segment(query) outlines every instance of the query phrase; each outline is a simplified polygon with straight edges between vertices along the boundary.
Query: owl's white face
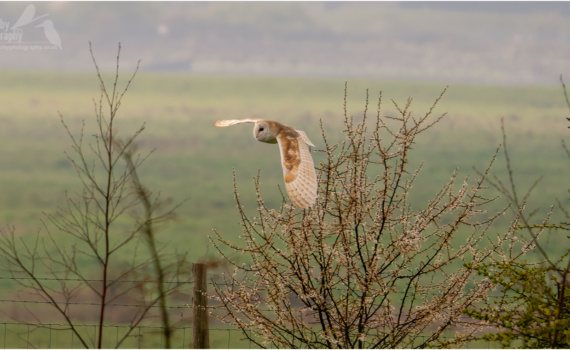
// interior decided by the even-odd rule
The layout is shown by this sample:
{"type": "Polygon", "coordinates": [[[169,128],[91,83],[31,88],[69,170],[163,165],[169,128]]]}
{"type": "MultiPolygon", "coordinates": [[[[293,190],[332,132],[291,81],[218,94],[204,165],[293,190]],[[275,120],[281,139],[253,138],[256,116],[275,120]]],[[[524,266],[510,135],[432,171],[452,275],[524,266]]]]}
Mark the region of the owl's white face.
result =
{"type": "Polygon", "coordinates": [[[269,143],[273,143],[274,144],[278,142],[276,138],[277,135],[275,131],[271,129],[269,125],[267,123],[263,122],[256,122],[254,128],[253,132],[254,138],[261,142],[269,143]]]}

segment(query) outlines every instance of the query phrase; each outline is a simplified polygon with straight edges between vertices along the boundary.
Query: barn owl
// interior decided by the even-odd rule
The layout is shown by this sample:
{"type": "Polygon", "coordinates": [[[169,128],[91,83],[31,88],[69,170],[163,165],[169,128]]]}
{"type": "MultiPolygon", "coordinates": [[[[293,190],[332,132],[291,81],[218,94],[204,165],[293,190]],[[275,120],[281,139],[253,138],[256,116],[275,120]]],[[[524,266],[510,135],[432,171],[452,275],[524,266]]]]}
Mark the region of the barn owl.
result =
{"type": "Polygon", "coordinates": [[[315,203],[317,196],[317,180],[314,166],[310,151],[308,146],[314,146],[303,131],[296,130],[289,126],[273,121],[251,118],[236,120],[225,120],[217,121],[213,124],[218,127],[225,127],[241,123],[255,123],[253,131],[254,138],[261,142],[270,143],[278,143],[280,150],[281,160],[286,190],[291,201],[296,207],[303,209],[311,207],[315,203]]]}

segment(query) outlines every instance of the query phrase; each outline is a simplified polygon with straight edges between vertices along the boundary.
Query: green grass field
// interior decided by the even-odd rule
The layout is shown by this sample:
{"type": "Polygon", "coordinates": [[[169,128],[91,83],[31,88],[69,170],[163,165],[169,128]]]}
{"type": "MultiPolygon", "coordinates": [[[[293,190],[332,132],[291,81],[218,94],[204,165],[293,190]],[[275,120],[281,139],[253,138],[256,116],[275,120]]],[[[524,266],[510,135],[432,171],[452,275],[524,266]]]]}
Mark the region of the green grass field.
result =
{"type": "MultiPolygon", "coordinates": [[[[156,150],[138,172],[145,186],[176,202],[188,199],[178,210],[176,220],[161,227],[160,238],[169,248],[188,252],[192,260],[217,255],[207,238],[212,229],[236,240],[241,231],[232,191],[232,168],[236,169],[238,185],[242,201],[251,210],[255,205],[252,178],[261,170],[261,191],[268,207],[280,206],[278,186],[283,187],[277,147],[257,142],[251,136],[251,124],[225,129],[214,128],[213,121],[220,119],[254,117],[278,120],[306,132],[318,149],[322,144],[318,120],[323,120],[330,141],[340,140],[343,124],[344,80],[329,79],[206,76],[139,73],[122,101],[117,128],[119,135],[129,135],[144,123],[147,127],[137,142],[143,151],[156,150]]],[[[435,110],[436,114],[448,113],[443,122],[417,139],[412,164],[425,163],[413,193],[419,207],[446,182],[456,167],[462,176],[477,177],[472,167],[484,170],[501,142],[500,119],[505,118],[510,150],[518,185],[521,191],[540,175],[545,177],[531,199],[531,206],[546,210],[557,197],[568,206],[568,161],[560,144],[561,139],[569,140],[566,117],[569,113],[559,86],[493,86],[451,85],[435,110]]],[[[2,109],[0,115],[0,226],[13,225],[20,236],[35,233],[42,227],[42,218],[63,203],[66,189],[71,193],[80,187],[75,172],[64,152],[70,152],[70,141],[60,121],[59,112],[74,134],[78,135],[85,120],[86,142],[94,132],[93,99],[99,99],[99,86],[95,73],[8,72],[0,71],[2,109]]],[[[444,88],[443,84],[415,82],[350,80],[348,84],[347,108],[349,115],[360,116],[364,108],[367,88],[369,92],[369,116],[375,116],[379,92],[382,91],[382,115],[395,113],[391,99],[402,105],[411,96],[413,115],[422,116],[444,88]]],[[[505,174],[502,156],[494,167],[497,174],[505,174]]],[[[563,238],[553,237],[550,242],[554,245],[563,238]]],[[[316,163],[320,162],[320,153],[314,153],[316,163]]],[[[125,82],[130,73],[124,72],[122,77],[125,82]]]]}
{"type": "MultiPolygon", "coordinates": [[[[277,148],[256,142],[251,136],[251,126],[243,125],[228,129],[216,129],[212,121],[223,118],[258,117],[279,120],[306,131],[318,148],[321,143],[318,119],[325,121],[330,139],[338,138],[342,127],[344,82],[333,79],[234,77],[153,74],[139,73],[125,97],[119,116],[118,131],[120,135],[128,135],[145,122],[147,128],[138,140],[143,149],[157,149],[141,170],[140,176],[148,187],[176,200],[190,199],[179,211],[179,220],[168,227],[169,239],[180,245],[191,238],[206,244],[205,236],[214,227],[225,232],[238,229],[231,189],[231,168],[236,167],[241,194],[247,202],[252,198],[252,178],[260,168],[264,193],[270,204],[276,205],[275,187],[282,182],[277,148]]],[[[451,85],[434,113],[447,112],[447,117],[434,129],[422,135],[417,144],[414,161],[425,161],[420,196],[429,195],[432,187],[445,182],[455,166],[464,174],[472,174],[472,167],[484,168],[501,142],[500,118],[505,118],[513,161],[523,185],[542,173],[545,177],[536,199],[539,205],[548,205],[555,194],[563,195],[567,181],[563,152],[559,141],[568,135],[565,118],[567,114],[560,86],[524,86],[516,87],[451,85]]],[[[50,212],[62,201],[65,189],[75,189],[78,183],[73,170],[64,153],[70,151],[70,142],[59,120],[59,112],[73,132],[79,133],[82,119],[86,122],[86,136],[93,133],[93,99],[99,98],[99,88],[95,74],[19,72],[0,72],[3,107],[0,113],[1,163],[0,184],[0,222],[13,225],[21,232],[36,231],[43,212],[50,212]]],[[[435,83],[363,81],[348,81],[347,109],[350,115],[358,116],[363,112],[366,88],[370,96],[369,115],[374,116],[379,90],[383,93],[383,114],[393,113],[392,99],[402,106],[408,97],[413,97],[412,112],[419,116],[424,113],[445,86],[435,83]]]]}

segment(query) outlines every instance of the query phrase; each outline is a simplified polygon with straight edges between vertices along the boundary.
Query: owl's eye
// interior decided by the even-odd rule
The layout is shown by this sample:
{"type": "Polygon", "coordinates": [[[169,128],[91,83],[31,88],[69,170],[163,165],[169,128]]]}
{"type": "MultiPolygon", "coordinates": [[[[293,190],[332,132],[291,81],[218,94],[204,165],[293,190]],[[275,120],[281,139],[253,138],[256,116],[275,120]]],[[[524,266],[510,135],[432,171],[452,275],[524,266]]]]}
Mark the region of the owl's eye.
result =
{"type": "Polygon", "coordinates": [[[265,129],[262,127],[258,129],[260,130],[258,131],[263,131],[265,129]]]}

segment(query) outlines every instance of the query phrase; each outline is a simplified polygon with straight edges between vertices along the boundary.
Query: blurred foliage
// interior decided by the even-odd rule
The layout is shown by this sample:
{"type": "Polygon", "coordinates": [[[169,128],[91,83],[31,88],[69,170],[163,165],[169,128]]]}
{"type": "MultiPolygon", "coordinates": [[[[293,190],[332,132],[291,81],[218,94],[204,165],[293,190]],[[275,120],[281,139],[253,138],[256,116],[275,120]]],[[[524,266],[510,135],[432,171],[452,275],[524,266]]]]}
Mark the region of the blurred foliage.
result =
{"type": "Polygon", "coordinates": [[[551,266],[526,264],[506,264],[498,263],[492,266],[481,266],[475,267],[479,274],[488,278],[501,291],[501,297],[488,302],[486,306],[478,310],[465,310],[466,314],[476,319],[487,322],[494,327],[498,327],[498,331],[485,334],[481,338],[490,341],[498,341],[503,348],[570,348],[570,288],[562,286],[558,271],[553,271],[551,266]]]}

